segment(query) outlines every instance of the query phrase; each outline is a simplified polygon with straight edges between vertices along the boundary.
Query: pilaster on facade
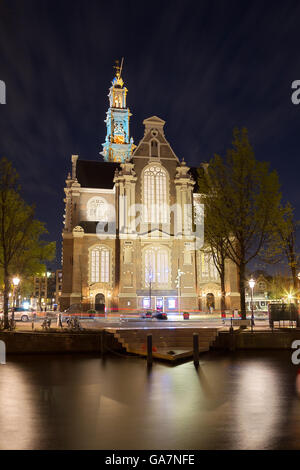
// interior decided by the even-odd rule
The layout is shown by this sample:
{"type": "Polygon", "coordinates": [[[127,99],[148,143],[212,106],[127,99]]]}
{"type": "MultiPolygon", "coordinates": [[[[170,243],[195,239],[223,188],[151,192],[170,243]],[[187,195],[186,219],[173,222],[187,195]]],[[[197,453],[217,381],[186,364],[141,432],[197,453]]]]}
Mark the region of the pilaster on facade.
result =
{"type": "Polygon", "coordinates": [[[135,206],[136,202],[135,198],[136,190],[136,184],[137,178],[134,169],[134,164],[127,161],[125,163],[121,163],[121,170],[115,172],[114,182],[117,188],[116,195],[118,199],[116,206],[118,210],[117,214],[119,230],[120,235],[131,234],[135,234],[135,206]]]}
{"type": "Polygon", "coordinates": [[[193,190],[195,183],[191,176],[189,172],[190,168],[186,164],[186,163],[183,159],[180,165],[176,169],[175,183],[176,191],[176,198],[179,211],[176,222],[177,222],[176,232],[181,233],[187,236],[192,234],[193,206],[193,190]]]}

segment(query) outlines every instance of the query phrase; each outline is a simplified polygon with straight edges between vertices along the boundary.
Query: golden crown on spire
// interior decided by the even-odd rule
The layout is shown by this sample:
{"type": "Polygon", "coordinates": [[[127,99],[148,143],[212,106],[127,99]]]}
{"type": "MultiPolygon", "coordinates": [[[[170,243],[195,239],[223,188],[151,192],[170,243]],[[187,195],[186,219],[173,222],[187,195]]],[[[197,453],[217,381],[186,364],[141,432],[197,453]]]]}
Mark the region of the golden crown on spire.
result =
{"type": "Polygon", "coordinates": [[[122,88],[124,83],[121,77],[122,71],[123,66],[124,58],[122,58],[121,62],[121,66],[118,59],[114,62],[117,64],[113,67],[116,71],[116,76],[114,80],[113,79],[113,84],[116,85],[120,85],[122,88]]]}

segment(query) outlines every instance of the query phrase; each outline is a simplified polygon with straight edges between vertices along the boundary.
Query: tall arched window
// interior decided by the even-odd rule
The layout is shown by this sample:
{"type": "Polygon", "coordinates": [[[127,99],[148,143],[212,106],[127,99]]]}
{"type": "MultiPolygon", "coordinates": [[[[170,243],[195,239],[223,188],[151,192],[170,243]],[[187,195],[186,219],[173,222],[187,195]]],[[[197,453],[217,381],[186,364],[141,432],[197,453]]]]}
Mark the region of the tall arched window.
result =
{"type": "Polygon", "coordinates": [[[93,197],[88,201],[87,206],[87,218],[89,221],[100,222],[106,222],[108,221],[108,217],[107,204],[105,200],[103,198],[99,197],[93,197]]]}
{"type": "Polygon", "coordinates": [[[167,185],[167,175],[165,170],[160,165],[153,165],[144,170],[143,185],[144,218],[144,222],[149,223],[155,222],[160,223],[168,223],[168,208],[167,185]]]}
{"type": "Polygon", "coordinates": [[[90,253],[90,279],[92,283],[99,282],[104,283],[108,283],[110,280],[110,252],[108,248],[103,246],[99,246],[92,249],[90,253]]]}
{"type": "Polygon", "coordinates": [[[150,284],[157,287],[167,286],[169,282],[169,256],[167,248],[156,247],[152,247],[145,250],[144,255],[144,267],[145,271],[144,275],[145,287],[149,286],[150,284]]]}
{"type": "Polygon", "coordinates": [[[201,270],[202,278],[205,279],[218,280],[219,276],[217,269],[214,263],[212,255],[208,253],[201,252],[201,270]]]}

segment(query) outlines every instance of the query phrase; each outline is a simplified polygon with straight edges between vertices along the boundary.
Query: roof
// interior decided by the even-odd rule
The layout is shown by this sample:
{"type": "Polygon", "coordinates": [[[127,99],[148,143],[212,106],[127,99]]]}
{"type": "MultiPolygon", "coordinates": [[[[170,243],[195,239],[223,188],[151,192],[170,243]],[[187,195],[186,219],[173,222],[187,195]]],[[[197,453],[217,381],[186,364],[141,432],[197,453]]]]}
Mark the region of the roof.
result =
{"type": "MultiPolygon", "coordinates": [[[[76,168],[76,176],[78,181],[82,187],[87,188],[113,189],[114,185],[113,181],[116,169],[121,169],[120,165],[119,163],[98,161],[78,160],[76,168]]],[[[194,192],[198,192],[198,175],[197,168],[191,167],[189,171],[193,178],[196,183],[194,187],[194,192]]]]}
{"type": "Polygon", "coordinates": [[[151,116],[153,117],[146,118],[143,122],[144,125],[149,124],[147,123],[152,124],[152,123],[155,124],[164,125],[165,123],[165,121],[160,118],[156,116],[151,116]]]}
{"type": "Polygon", "coordinates": [[[112,189],[114,185],[113,181],[115,172],[116,169],[120,169],[120,164],[112,162],[93,161],[83,160],[78,160],[76,168],[76,175],[77,179],[81,186],[81,187],[90,188],[112,189]]]}

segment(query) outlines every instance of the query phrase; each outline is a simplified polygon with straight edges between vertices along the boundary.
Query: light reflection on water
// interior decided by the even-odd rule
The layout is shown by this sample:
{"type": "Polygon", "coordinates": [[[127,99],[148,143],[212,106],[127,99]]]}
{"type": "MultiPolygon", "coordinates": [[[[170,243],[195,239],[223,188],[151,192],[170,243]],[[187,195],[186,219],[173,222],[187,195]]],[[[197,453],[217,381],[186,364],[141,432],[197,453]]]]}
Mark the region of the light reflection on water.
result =
{"type": "Polygon", "coordinates": [[[298,369],[291,364],[290,353],[285,351],[269,352],[211,353],[203,356],[198,370],[189,362],[173,368],[160,363],[155,363],[152,370],[148,371],[144,360],[136,358],[124,359],[115,357],[101,358],[89,356],[75,356],[9,357],[6,366],[0,366],[0,449],[230,449],[257,449],[300,448],[300,403],[295,384],[298,369]]]}

